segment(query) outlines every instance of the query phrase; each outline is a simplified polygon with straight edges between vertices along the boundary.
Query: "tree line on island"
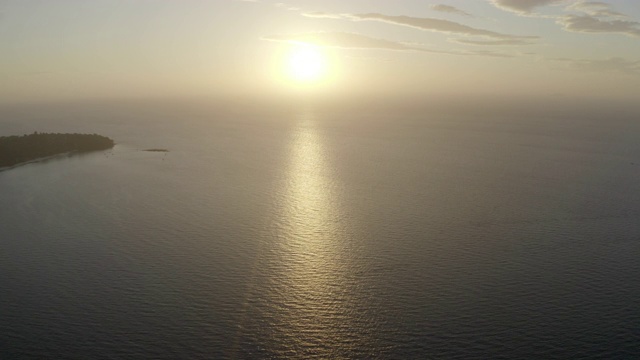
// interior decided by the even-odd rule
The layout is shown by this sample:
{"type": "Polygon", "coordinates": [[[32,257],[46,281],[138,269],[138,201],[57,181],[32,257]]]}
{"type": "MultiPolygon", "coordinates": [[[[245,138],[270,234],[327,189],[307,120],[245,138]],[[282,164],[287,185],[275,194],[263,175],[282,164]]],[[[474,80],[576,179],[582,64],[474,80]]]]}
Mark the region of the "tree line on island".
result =
{"type": "Polygon", "coordinates": [[[104,150],[112,148],[115,144],[113,140],[107,137],[95,134],[79,134],[41,133],[35,132],[31,134],[19,136],[10,136],[0,137],[0,167],[11,166],[41,158],[71,152],[86,152],[104,150]]]}

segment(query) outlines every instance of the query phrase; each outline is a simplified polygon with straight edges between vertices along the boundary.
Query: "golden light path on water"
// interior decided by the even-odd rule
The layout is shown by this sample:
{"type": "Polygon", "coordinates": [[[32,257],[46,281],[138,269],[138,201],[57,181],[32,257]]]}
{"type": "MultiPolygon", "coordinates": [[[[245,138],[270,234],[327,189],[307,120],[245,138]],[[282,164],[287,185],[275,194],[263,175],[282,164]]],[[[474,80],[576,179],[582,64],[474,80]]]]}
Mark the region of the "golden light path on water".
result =
{"type": "Polygon", "coordinates": [[[343,229],[344,221],[340,206],[335,177],[332,173],[316,120],[311,111],[301,117],[291,142],[290,161],[282,210],[274,229],[278,244],[278,272],[271,294],[271,302],[277,306],[274,328],[274,339],[279,345],[278,354],[286,357],[307,358],[342,358],[348,354],[349,350],[362,345],[354,331],[357,327],[353,323],[356,304],[353,299],[353,281],[348,280],[352,265],[348,237],[343,229]]]}
{"type": "Polygon", "coordinates": [[[284,167],[283,175],[274,198],[274,210],[263,225],[256,254],[237,327],[237,331],[229,358],[242,358],[246,357],[300,359],[336,359],[369,357],[374,354],[377,319],[366,310],[371,300],[362,284],[362,262],[358,261],[358,251],[353,231],[349,228],[345,208],[341,201],[341,187],[333,168],[329,152],[323,141],[322,130],[313,112],[307,111],[297,118],[291,132],[287,154],[288,163],[284,167]]]}

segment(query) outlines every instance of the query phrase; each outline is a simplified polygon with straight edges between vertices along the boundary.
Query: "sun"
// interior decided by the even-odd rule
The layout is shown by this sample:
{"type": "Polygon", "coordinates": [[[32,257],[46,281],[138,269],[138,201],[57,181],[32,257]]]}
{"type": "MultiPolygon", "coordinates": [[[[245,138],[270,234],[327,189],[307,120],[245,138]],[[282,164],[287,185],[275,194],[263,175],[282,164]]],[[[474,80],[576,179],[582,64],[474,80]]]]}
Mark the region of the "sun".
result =
{"type": "Polygon", "coordinates": [[[287,57],[286,71],[291,80],[301,83],[313,83],[321,81],[326,75],[328,69],[327,60],[324,54],[318,48],[310,46],[301,46],[293,49],[287,57]]]}

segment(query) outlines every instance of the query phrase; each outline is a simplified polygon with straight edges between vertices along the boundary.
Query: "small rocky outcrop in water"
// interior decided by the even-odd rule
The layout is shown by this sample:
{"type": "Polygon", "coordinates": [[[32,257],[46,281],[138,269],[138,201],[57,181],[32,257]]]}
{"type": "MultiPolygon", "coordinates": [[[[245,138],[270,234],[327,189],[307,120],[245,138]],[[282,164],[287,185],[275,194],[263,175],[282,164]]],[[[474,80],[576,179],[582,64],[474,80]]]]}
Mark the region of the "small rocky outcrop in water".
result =
{"type": "Polygon", "coordinates": [[[11,166],[45,157],[72,152],[86,152],[110,149],[115,145],[114,141],[107,137],[95,134],[70,134],[48,133],[40,133],[34,132],[33,134],[18,136],[12,136],[0,137],[0,167],[4,167],[11,166]]]}

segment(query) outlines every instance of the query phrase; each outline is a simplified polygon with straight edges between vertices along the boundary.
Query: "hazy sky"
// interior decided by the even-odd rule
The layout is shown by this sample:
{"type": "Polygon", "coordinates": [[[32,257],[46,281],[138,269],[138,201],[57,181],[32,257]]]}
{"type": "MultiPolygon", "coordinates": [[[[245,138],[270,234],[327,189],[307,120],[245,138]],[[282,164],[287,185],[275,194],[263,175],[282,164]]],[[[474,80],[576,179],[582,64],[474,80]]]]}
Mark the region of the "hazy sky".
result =
{"type": "Polygon", "coordinates": [[[640,0],[584,1],[560,0],[306,0],[283,2],[279,0],[0,0],[0,102],[101,97],[204,96],[223,94],[255,95],[300,92],[312,93],[417,95],[452,94],[584,95],[633,99],[640,88],[640,0]],[[309,43],[322,47],[328,68],[324,81],[301,88],[285,77],[287,57],[301,43],[309,43]]]}

